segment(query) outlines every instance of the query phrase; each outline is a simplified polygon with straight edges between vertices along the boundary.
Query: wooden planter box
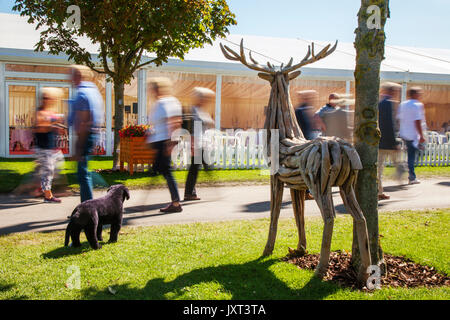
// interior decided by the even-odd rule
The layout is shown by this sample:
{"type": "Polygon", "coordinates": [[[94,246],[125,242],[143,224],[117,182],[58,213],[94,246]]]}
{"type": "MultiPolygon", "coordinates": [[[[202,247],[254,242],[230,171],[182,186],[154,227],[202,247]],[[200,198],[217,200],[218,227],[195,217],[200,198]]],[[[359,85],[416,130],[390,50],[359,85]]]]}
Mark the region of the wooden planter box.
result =
{"type": "Polygon", "coordinates": [[[120,139],[120,171],[125,171],[124,166],[125,163],[128,163],[128,169],[131,176],[134,172],[134,164],[147,164],[152,165],[153,161],[156,154],[154,150],[149,149],[145,141],[145,137],[124,137],[120,139]]]}

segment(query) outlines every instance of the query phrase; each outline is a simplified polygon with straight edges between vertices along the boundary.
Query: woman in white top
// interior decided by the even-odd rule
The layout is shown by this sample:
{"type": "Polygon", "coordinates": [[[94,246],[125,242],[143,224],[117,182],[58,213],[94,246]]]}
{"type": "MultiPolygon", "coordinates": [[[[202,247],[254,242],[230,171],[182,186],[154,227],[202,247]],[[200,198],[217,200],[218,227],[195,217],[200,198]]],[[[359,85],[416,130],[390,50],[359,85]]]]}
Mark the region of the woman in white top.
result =
{"type": "Polygon", "coordinates": [[[177,185],[171,171],[171,154],[174,144],[171,140],[172,132],[180,128],[182,111],[180,102],[176,98],[172,96],[172,85],[169,79],[165,78],[158,78],[150,81],[150,87],[153,95],[158,98],[149,117],[149,122],[152,126],[152,131],[148,134],[147,141],[156,152],[156,157],[153,165],[155,171],[163,175],[167,182],[171,196],[172,202],[167,206],[159,211],[164,212],[181,212],[182,208],[180,204],[180,199],[177,185]]]}

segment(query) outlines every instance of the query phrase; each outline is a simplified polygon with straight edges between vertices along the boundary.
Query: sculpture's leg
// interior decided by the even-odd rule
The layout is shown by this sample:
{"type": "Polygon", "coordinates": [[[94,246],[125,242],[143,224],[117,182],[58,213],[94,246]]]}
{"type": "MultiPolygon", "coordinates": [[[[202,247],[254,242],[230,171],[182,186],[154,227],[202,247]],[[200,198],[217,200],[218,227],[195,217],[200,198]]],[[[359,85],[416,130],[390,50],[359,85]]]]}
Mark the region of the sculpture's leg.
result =
{"type": "Polygon", "coordinates": [[[265,249],[264,248],[263,256],[267,256],[272,254],[276,238],[277,228],[281,207],[283,194],[284,183],[275,176],[271,176],[271,205],[270,207],[271,211],[270,218],[271,218],[268,238],[265,249]]]}
{"type": "Polygon", "coordinates": [[[356,231],[360,254],[361,264],[360,270],[358,272],[358,281],[363,285],[365,284],[368,277],[367,269],[371,264],[371,260],[366,220],[358,203],[354,192],[354,188],[350,178],[344,185],[340,187],[340,193],[347,211],[352,215],[354,222],[354,227],[356,231]]]}
{"type": "Polygon", "coordinates": [[[328,269],[329,260],[331,244],[333,230],[334,224],[334,216],[335,216],[333,203],[331,191],[325,194],[320,195],[316,201],[320,203],[319,208],[321,208],[322,217],[324,221],[324,225],[322,243],[320,255],[319,263],[314,273],[321,278],[325,276],[328,269]]]}
{"type": "Polygon", "coordinates": [[[298,254],[302,255],[306,254],[306,238],[305,229],[304,212],[305,190],[290,189],[291,195],[294,214],[298,231],[299,240],[297,248],[298,254]]]}

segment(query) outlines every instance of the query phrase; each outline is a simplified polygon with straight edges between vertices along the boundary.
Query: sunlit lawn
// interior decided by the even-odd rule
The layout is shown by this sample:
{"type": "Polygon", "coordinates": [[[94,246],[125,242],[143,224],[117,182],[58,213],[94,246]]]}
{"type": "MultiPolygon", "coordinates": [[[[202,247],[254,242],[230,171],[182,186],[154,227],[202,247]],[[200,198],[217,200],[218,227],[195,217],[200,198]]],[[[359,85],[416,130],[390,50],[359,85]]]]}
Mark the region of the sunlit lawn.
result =
{"type": "MultiPolygon", "coordinates": [[[[334,284],[320,281],[314,277],[312,271],[300,270],[295,266],[279,260],[287,253],[288,246],[296,247],[297,238],[294,219],[281,219],[275,251],[271,257],[260,258],[266,239],[268,228],[268,219],[253,221],[242,221],[150,227],[125,227],[116,244],[104,244],[102,249],[97,251],[91,250],[85,241],[81,249],[63,247],[63,232],[14,234],[0,237],[0,299],[249,299],[450,299],[450,287],[430,289],[401,289],[387,288],[371,293],[343,289],[334,284]],[[79,269],[80,289],[72,288],[77,271],[79,269]]],[[[418,263],[429,265],[446,274],[450,273],[450,239],[448,233],[450,226],[450,209],[431,211],[407,211],[396,213],[383,213],[380,217],[381,244],[385,252],[397,255],[404,255],[418,263]]],[[[351,250],[352,225],[349,216],[337,215],[332,245],[333,250],[351,250]]],[[[321,218],[307,218],[306,225],[308,248],[311,253],[319,253],[322,228],[321,218]]]]}

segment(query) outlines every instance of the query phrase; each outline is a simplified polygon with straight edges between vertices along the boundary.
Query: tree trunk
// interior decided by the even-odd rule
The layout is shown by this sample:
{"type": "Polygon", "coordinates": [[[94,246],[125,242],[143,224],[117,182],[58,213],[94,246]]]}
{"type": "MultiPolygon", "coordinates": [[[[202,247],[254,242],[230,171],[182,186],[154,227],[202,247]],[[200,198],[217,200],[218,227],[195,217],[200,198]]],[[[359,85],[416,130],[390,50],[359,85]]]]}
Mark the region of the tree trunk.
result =
{"type": "Polygon", "coordinates": [[[119,153],[117,151],[120,141],[119,130],[123,128],[124,118],[124,82],[114,80],[114,100],[115,104],[114,121],[114,138],[113,161],[113,169],[118,168],[119,157],[119,153]]]}
{"type": "MultiPolygon", "coordinates": [[[[389,0],[361,0],[361,6],[358,16],[358,27],[355,31],[356,37],[354,45],[356,49],[355,89],[356,97],[354,129],[355,147],[360,156],[363,168],[359,173],[356,188],[356,196],[367,222],[372,264],[381,266],[383,271],[383,253],[379,243],[378,212],[377,172],[378,146],[380,136],[380,132],[378,128],[378,109],[380,78],[380,65],[384,58],[385,38],[384,27],[389,14],[389,0]],[[379,9],[379,27],[368,24],[376,11],[367,13],[367,9],[372,5],[377,5],[379,9]]],[[[359,255],[357,239],[354,231],[352,254],[354,258],[353,265],[358,268],[359,262],[359,255]]]]}

